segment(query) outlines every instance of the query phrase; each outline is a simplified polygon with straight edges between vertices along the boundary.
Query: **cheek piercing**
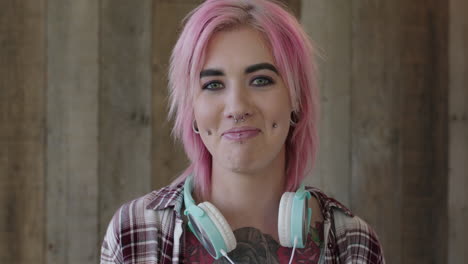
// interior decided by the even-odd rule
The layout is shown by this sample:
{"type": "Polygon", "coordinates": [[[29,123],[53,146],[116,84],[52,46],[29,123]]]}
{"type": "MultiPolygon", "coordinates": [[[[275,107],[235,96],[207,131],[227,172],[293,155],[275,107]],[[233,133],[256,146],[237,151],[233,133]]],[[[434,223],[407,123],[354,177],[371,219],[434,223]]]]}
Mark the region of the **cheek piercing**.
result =
{"type": "Polygon", "coordinates": [[[278,124],[277,123],[273,123],[273,128],[277,128],[278,126],[278,124]]]}

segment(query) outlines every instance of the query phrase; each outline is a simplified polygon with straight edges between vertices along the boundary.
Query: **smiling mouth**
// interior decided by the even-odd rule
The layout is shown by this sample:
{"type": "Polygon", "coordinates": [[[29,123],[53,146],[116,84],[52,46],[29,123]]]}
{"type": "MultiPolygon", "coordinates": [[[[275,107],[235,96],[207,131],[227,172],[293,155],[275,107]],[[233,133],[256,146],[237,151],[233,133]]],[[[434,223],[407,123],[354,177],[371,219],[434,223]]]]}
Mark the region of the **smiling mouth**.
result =
{"type": "Polygon", "coordinates": [[[239,141],[249,139],[257,136],[260,132],[260,130],[256,129],[251,129],[247,130],[244,130],[234,131],[223,133],[222,137],[223,136],[226,139],[234,141],[239,141]]]}

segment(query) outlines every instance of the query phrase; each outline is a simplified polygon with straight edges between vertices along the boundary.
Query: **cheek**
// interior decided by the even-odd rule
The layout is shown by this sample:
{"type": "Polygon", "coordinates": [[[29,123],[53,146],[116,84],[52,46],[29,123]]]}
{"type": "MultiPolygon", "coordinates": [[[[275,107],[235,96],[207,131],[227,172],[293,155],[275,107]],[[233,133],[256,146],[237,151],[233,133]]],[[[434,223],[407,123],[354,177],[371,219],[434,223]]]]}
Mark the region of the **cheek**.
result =
{"type": "Polygon", "coordinates": [[[277,100],[276,102],[272,102],[264,107],[268,107],[265,112],[269,114],[266,118],[266,124],[269,128],[270,132],[273,137],[272,139],[276,142],[279,141],[285,141],[290,129],[290,120],[291,108],[289,103],[285,100],[277,100]]]}
{"type": "Polygon", "coordinates": [[[201,134],[203,141],[205,141],[205,136],[210,136],[214,134],[218,123],[220,111],[216,107],[213,103],[208,102],[206,98],[200,97],[195,101],[194,108],[194,113],[198,128],[201,134]]]}
{"type": "Polygon", "coordinates": [[[267,105],[264,106],[265,111],[263,112],[267,113],[267,121],[270,122],[277,124],[279,128],[279,126],[283,126],[289,124],[290,115],[291,109],[288,103],[284,101],[281,101],[277,102],[271,102],[267,105]]]}
{"type": "Polygon", "coordinates": [[[279,83],[277,89],[272,93],[267,96],[265,96],[258,102],[261,102],[263,107],[264,111],[268,117],[271,122],[277,122],[278,126],[282,125],[283,126],[289,124],[290,114],[292,110],[292,105],[291,107],[289,92],[285,86],[281,83],[279,83]]]}
{"type": "Polygon", "coordinates": [[[194,114],[198,125],[200,129],[203,129],[212,128],[212,127],[216,122],[216,115],[215,115],[210,111],[201,111],[194,114]]]}

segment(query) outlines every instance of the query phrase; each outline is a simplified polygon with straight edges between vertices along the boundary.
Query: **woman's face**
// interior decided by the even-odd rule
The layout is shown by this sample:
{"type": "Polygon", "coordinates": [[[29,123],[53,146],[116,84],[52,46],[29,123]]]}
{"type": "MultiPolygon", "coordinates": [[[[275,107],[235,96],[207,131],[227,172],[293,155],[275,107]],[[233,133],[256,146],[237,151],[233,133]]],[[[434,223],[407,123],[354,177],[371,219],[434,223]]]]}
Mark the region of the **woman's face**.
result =
{"type": "Polygon", "coordinates": [[[289,129],[289,118],[292,110],[289,93],[276,67],[272,54],[261,34],[257,31],[248,27],[241,27],[227,31],[223,31],[215,33],[208,44],[205,62],[200,75],[200,85],[194,95],[194,107],[195,119],[203,142],[213,157],[213,166],[220,166],[225,169],[241,173],[254,173],[268,167],[274,163],[284,161],[284,145],[289,129]]]}

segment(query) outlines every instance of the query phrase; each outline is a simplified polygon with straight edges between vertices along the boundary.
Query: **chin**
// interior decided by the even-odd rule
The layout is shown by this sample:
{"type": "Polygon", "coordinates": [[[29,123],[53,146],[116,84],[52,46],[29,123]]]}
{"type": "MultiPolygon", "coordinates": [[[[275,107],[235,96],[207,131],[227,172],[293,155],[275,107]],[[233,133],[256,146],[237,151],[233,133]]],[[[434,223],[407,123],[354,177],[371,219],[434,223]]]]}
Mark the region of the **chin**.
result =
{"type": "Polygon", "coordinates": [[[254,173],[260,171],[271,164],[272,160],[271,158],[260,153],[252,151],[240,151],[238,152],[232,152],[225,156],[222,162],[222,166],[228,170],[236,173],[249,174],[254,173]]]}
{"type": "Polygon", "coordinates": [[[243,174],[249,174],[254,173],[262,168],[263,167],[256,163],[258,162],[253,163],[252,160],[248,160],[250,161],[232,162],[229,164],[227,164],[226,168],[233,172],[243,174]]]}

